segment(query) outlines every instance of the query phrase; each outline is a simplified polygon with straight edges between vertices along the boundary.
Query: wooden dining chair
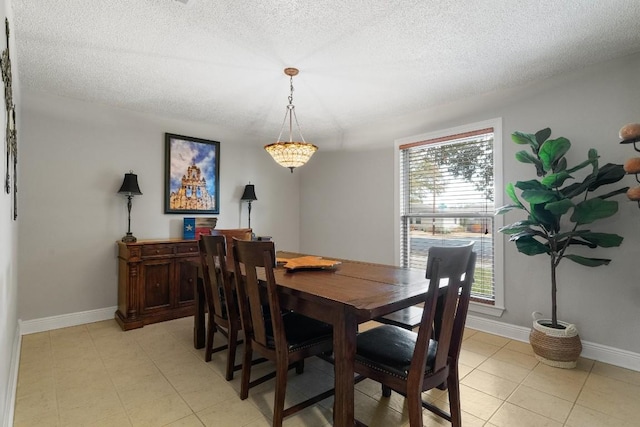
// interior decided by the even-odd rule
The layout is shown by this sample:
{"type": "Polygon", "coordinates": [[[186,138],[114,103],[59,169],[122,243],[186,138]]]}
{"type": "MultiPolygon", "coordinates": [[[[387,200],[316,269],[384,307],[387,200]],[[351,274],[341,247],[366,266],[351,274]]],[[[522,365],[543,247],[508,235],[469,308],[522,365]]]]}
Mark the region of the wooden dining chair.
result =
{"type": "Polygon", "coordinates": [[[238,332],[242,327],[236,299],[227,265],[226,254],[226,240],[224,235],[202,235],[199,241],[199,250],[203,272],[204,286],[204,292],[208,310],[209,311],[205,352],[205,361],[210,362],[213,353],[227,349],[226,380],[232,380],[234,371],[240,369],[242,365],[235,365],[236,346],[243,341],[238,341],[238,332]],[[217,331],[227,338],[227,344],[213,349],[214,336],[217,331]]]}
{"type": "Polygon", "coordinates": [[[358,334],[356,357],[354,369],[356,373],[382,383],[384,397],[388,397],[393,389],[407,398],[410,427],[423,427],[422,407],[451,422],[454,427],[461,427],[458,362],[475,268],[476,253],[472,251],[473,244],[461,247],[432,247],[429,252],[428,269],[429,288],[424,303],[422,319],[417,333],[401,327],[386,324],[358,334]],[[422,392],[433,388],[448,389],[450,412],[446,412],[422,400],[422,392]],[[448,279],[447,286],[440,286],[440,279],[448,279]]]}
{"type": "Polygon", "coordinates": [[[301,374],[304,358],[331,353],[333,338],[331,325],[316,320],[296,313],[281,310],[274,269],[276,263],[274,243],[270,241],[243,241],[235,239],[233,244],[236,286],[245,339],[240,398],[246,400],[250,388],[276,377],[273,420],[273,427],[280,427],[285,417],[320,401],[334,394],[334,389],[329,390],[286,409],[284,407],[288,370],[294,366],[301,374]],[[254,350],[275,363],[276,371],[251,381],[251,366],[250,362],[254,350]]]}

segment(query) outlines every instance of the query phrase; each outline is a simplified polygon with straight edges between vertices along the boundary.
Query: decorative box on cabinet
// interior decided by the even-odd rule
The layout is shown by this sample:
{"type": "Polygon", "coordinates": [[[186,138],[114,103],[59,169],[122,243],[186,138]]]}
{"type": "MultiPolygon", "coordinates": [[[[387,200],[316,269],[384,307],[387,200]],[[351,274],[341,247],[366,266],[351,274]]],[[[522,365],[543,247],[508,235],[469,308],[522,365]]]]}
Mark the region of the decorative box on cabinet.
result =
{"type": "Polygon", "coordinates": [[[147,324],[194,315],[194,296],[197,277],[197,262],[199,262],[198,245],[197,240],[186,240],[170,239],[168,240],[149,240],[130,243],[118,242],[118,260],[119,268],[118,291],[118,309],[115,314],[115,318],[124,331],[139,328],[147,324]]]}

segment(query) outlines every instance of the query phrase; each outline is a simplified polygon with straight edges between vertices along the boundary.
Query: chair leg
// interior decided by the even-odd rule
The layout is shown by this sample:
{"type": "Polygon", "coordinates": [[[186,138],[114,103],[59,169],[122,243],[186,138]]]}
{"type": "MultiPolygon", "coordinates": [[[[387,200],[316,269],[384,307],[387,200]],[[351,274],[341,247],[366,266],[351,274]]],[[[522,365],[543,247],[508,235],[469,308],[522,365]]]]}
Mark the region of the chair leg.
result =
{"type": "Polygon", "coordinates": [[[296,363],[296,374],[302,374],[304,371],[304,359],[297,362],[296,363]]]}
{"type": "Polygon", "coordinates": [[[408,393],[406,397],[407,402],[408,406],[409,418],[409,423],[410,427],[423,427],[422,406],[421,393],[408,393]]]}
{"type": "Polygon", "coordinates": [[[461,427],[462,424],[461,419],[461,409],[460,398],[459,379],[457,367],[452,366],[449,375],[447,379],[448,387],[448,392],[450,405],[450,409],[451,423],[452,427],[461,427]]]}
{"type": "Polygon", "coordinates": [[[240,397],[242,401],[248,398],[249,387],[251,370],[252,362],[251,364],[252,356],[251,340],[247,339],[245,343],[244,355],[243,360],[241,382],[241,388],[240,397]]]}
{"type": "Polygon", "coordinates": [[[212,358],[214,335],[216,331],[216,325],[214,321],[213,317],[211,313],[209,313],[209,317],[207,331],[207,335],[205,353],[205,361],[210,362],[212,358]]]}
{"type": "Polygon", "coordinates": [[[383,384],[381,384],[382,392],[382,396],[385,397],[390,397],[391,395],[391,388],[383,384]]]}
{"type": "Polygon", "coordinates": [[[236,352],[238,336],[238,330],[234,325],[230,325],[228,332],[228,352],[227,359],[226,376],[226,380],[229,381],[233,379],[236,352]]]}
{"type": "Polygon", "coordinates": [[[276,379],[274,405],[273,427],[281,427],[283,422],[285,397],[286,392],[288,369],[288,361],[286,359],[279,359],[276,363],[276,379]]]}

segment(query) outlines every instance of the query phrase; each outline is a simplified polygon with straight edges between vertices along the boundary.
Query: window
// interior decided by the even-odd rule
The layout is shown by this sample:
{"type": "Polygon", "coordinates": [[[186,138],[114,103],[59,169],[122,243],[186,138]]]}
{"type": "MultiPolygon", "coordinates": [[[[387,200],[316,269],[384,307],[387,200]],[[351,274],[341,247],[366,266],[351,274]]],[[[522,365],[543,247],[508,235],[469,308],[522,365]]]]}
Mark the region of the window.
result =
{"type": "Polygon", "coordinates": [[[501,139],[501,121],[499,119],[435,133],[417,136],[396,141],[398,147],[399,209],[399,263],[403,266],[425,269],[428,250],[431,246],[455,246],[471,240],[478,257],[472,295],[474,306],[483,307],[479,311],[489,314],[502,313],[503,298],[502,283],[502,267],[496,265],[496,260],[502,260],[502,237],[497,232],[501,225],[501,217],[494,216],[495,207],[503,200],[499,166],[501,162],[499,146],[501,139]]]}

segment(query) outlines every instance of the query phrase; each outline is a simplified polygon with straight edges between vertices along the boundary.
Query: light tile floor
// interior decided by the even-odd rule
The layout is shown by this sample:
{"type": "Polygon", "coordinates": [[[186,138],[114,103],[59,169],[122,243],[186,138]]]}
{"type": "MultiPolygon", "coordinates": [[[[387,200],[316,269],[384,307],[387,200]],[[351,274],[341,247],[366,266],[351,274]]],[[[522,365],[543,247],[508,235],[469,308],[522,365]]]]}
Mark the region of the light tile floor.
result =
{"type": "MultiPolygon", "coordinates": [[[[250,390],[250,398],[244,401],[239,400],[239,372],[230,383],[223,379],[225,352],[216,353],[211,363],[204,363],[204,350],[194,350],[192,343],[192,317],[151,325],[123,333],[113,320],[23,336],[14,421],[14,426],[167,426],[270,427],[273,401],[273,381],[268,382],[250,390]]],[[[492,427],[565,426],[569,427],[638,426],[638,403],[640,399],[640,372],[582,359],[577,369],[563,370],[539,364],[527,344],[472,330],[466,330],[460,363],[463,422],[465,427],[485,426],[492,427]]],[[[408,426],[408,416],[404,399],[395,393],[389,398],[382,398],[379,384],[367,380],[356,385],[356,417],[371,426],[408,426]]],[[[318,359],[307,360],[304,375],[290,374],[287,395],[287,406],[303,400],[310,394],[333,387],[333,367],[318,359]]],[[[331,426],[332,397],[285,420],[285,426],[331,426]]],[[[446,391],[425,392],[425,397],[443,408],[448,408],[446,391]]],[[[426,426],[450,425],[425,410],[423,414],[426,426]]],[[[254,366],[256,375],[273,367],[268,364],[254,366]]]]}

